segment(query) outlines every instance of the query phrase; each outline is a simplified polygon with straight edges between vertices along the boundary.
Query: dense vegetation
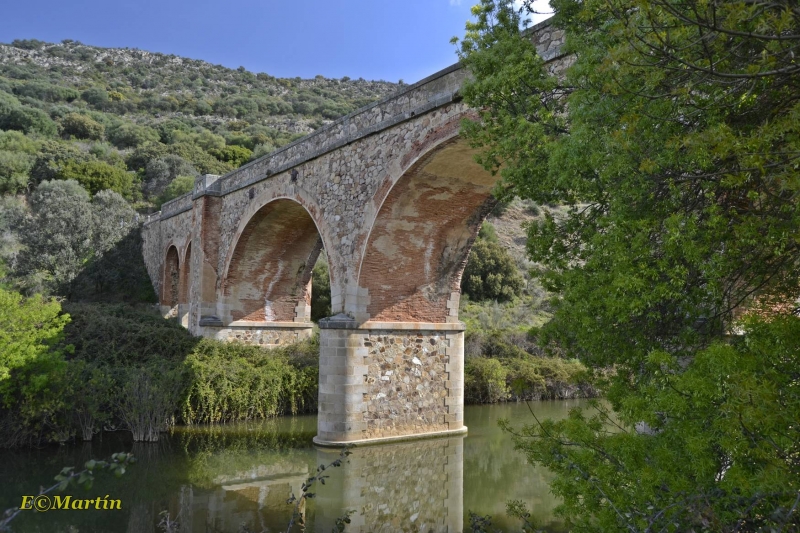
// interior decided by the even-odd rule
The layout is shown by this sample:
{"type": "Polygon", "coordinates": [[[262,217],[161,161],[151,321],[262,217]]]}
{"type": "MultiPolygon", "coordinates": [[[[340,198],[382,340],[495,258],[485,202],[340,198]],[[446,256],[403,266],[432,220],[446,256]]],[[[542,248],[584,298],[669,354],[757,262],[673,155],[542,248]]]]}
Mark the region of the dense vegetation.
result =
{"type": "Polygon", "coordinates": [[[463,91],[466,102],[482,112],[480,120],[467,123],[462,131],[482,150],[481,163],[503,175],[505,190],[542,204],[561,203],[570,208],[563,218],[548,216],[529,225],[528,253],[540,265],[543,288],[561,296],[553,302],[553,319],[542,328],[538,339],[597,370],[613,367],[614,373],[598,373],[597,381],[604,384],[613,414],[599,405],[594,412],[574,411],[568,420],[515,428],[517,448],[556,473],[551,489],[564,500],[560,511],[573,531],[786,531],[800,528],[800,387],[800,320],[796,301],[800,290],[800,203],[798,199],[800,134],[800,12],[794,2],[674,2],[670,0],[553,0],[555,26],[566,30],[565,50],[575,60],[560,77],[553,75],[520,29],[520,18],[510,1],[482,0],[460,46],[460,57],[475,76],[463,91]]]}
{"type": "Polygon", "coordinates": [[[0,412],[0,448],[80,439],[89,440],[105,427],[130,431],[135,441],[156,441],[161,433],[176,423],[190,424],[250,420],[284,414],[316,410],[318,345],[315,340],[267,352],[259,347],[194,338],[174,321],[165,320],[151,309],[118,304],[66,303],[62,314],[59,304],[36,297],[24,301],[16,294],[0,288],[0,334],[4,343],[0,350],[0,394],[4,405],[0,412]]]}

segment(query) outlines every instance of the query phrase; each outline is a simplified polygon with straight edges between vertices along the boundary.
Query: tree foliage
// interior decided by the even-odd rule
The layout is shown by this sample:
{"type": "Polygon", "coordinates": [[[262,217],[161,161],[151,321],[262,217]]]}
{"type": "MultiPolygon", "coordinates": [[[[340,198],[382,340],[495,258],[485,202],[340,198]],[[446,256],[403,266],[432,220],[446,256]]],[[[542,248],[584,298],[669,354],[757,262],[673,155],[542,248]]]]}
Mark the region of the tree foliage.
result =
{"type": "Polygon", "coordinates": [[[462,292],[475,301],[487,300],[508,301],[518,295],[524,287],[524,281],[512,257],[500,244],[491,224],[484,223],[470,253],[467,264],[463,273],[461,285],[462,292]]]}
{"type": "Polygon", "coordinates": [[[562,73],[545,64],[519,26],[519,15],[509,2],[484,0],[475,10],[477,21],[469,24],[459,54],[475,78],[463,90],[466,102],[480,111],[481,120],[465,123],[463,131],[475,146],[484,147],[480,160],[488,169],[499,171],[511,191],[540,203],[560,202],[572,207],[565,218],[548,217],[529,226],[530,257],[541,264],[544,287],[561,295],[543,337],[595,367],[614,365],[617,375],[606,384],[619,432],[603,431],[611,418],[577,413],[564,424],[529,427],[519,447],[560,474],[552,487],[565,499],[564,514],[578,531],[732,530],[798,526],[797,514],[788,515],[800,497],[796,457],[800,416],[796,383],[798,318],[751,322],[735,342],[728,337],[740,315],[757,306],[778,314],[791,312],[800,289],[800,179],[800,66],[800,11],[790,2],[685,3],[668,0],[553,0],[555,27],[567,31],[563,52],[572,56],[562,73]],[[764,366],[751,364],[764,356],[764,366]]]}

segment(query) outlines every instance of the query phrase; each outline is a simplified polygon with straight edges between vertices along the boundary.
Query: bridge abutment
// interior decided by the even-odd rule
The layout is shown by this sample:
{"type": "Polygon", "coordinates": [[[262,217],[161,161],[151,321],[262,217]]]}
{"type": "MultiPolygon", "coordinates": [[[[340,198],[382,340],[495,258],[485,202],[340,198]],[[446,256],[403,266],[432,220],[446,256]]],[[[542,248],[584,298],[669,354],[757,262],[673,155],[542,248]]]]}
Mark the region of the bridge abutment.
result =
{"type": "Polygon", "coordinates": [[[315,443],[325,446],[342,446],[350,444],[362,444],[465,433],[466,429],[463,423],[464,365],[464,325],[460,323],[371,322],[360,324],[344,314],[320,321],[320,350],[318,428],[315,443]]]}

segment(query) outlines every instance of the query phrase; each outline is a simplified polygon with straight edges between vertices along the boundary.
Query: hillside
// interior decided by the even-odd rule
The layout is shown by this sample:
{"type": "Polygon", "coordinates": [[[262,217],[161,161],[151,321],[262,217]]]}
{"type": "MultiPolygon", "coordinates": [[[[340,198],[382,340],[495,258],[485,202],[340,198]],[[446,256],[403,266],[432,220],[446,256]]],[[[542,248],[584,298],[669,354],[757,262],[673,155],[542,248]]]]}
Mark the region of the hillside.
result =
{"type": "Polygon", "coordinates": [[[75,178],[93,194],[103,188],[111,188],[136,204],[139,210],[150,210],[163,201],[187,189],[191,177],[199,173],[225,173],[366,104],[396,91],[400,85],[382,81],[339,79],[282,79],[240,68],[235,70],[197,60],[133,49],[99,48],[68,40],[52,44],[28,39],[0,45],[0,130],[21,132],[26,139],[0,141],[0,193],[30,193],[42,180],[75,178]],[[185,178],[168,189],[178,176],[185,178]]]}

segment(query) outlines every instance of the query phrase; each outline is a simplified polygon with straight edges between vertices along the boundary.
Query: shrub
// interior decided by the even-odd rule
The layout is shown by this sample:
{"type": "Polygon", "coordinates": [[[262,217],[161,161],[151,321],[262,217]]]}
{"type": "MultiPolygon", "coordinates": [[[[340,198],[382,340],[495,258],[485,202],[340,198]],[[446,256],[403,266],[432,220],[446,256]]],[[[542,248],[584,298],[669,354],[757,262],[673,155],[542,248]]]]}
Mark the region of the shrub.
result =
{"type": "Polygon", "coordinates": [[[54,178],[65,180],[75,180],[93,195],[104,190],[114,191],[127,198],[132,198],[133,175],[122,168],[98,160],[78,161],[69,160],[64,162],[59,171],[54,178]]]}
{"type": "Polygon", "coordinates": [[[62,132],[66,137],[73,136],[79,139],[99,140],[104,137],[105,127],[88,116],[75,113],[69,113],[61,120],[62,132]]]}
{"type": "Polygon", "coordinates": [[[307,372],[300,372],[290,364],[288,356],[279,350],[266,350],[257,346],[251,346],[233,343],[222,343],[204,339],[197,346],[185,362],[191,374],[191,382],[182,411],[183,420],[188,423],[212,423],[265,418],[277,415],[284,411],[295,412],[303,403],[309,383],[307,372]]]}
{"type": "Polygon", "coordinates": [[[138,125],[133,123],[125,122],[119,124],[111,129],[108,133],[108,138],[110,142],[120,149],[131,148],[135,148],[149,142],[155,143],[159,141],[160,137],[159,133],[155,129],[145,126],[138,125]]]}
{"type": "Polygon", "coordinates": [[[473,358],[468,360],[465,365],[465,401],[469,403],[494,403],[507,400],[509,391],[507,383],[508,371],[499,360],[488,358],[473,358]]]}
{"type": "Polygon", "coordinates": [[[33,156],[20,152],[13,152],[0,149],[0,194],[15,194],[26,190],[29,182],[29,174],[35,160],[33,156]]]}
{"type": "Polygon", "coordinates": [[[468,295],[470,299],[478,301],[487,300],[507,301],[512,299],[521,292],[524,287],[524,280],[519,272],[513,259],[498,242],[492,226],[484,223],[483,235],[479,234],[469,255],[467,265],[463,273],[461,285],[462,292],[468,295]]]}
{"type": "Polygon", "coordinates": [[[193,190],[195,179],[193,176],[187,176],[177,176],[166,188],[159,198],[158,203],[163,204],[182,195],[190,192],[193,190]]]}
{"type": "Polygon", "coordinates": [[[36,133],[46,136],[54,136],[57,132],[57,126],[44,111],[28,106],[21,106],[8,109],[4,111],[0,107],[0,129],[15,130],[21,131],[27,134],[36,133]]]}
{"type": "Polygon", "coordinates": [[[154,442],[159,440],[160,434],[174,424],[174,416],[185,382],[186,377],[182,368],[162,363],[145,366],[124,368],[118,371],[117,378],[119,389],[114,401],[116,411],[124,427],[132,432],[134,442],[154,442]]]}

